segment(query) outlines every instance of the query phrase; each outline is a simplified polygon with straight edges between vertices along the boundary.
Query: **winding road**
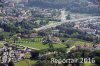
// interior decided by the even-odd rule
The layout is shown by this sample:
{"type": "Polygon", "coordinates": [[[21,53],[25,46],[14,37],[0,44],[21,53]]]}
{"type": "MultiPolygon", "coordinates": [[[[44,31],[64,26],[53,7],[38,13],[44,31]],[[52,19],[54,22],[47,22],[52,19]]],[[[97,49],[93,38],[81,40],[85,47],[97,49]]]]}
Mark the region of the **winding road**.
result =
{"type": "Polygon", "coordinates": [[[78,19],[68,20],[64,21],[66,22],[59,22],[52,24],[43,26],[39,28],[34,29],[37,31],[44,30],[45,30],[49,28],[52,28],[66,23],[71,22],[76,22],[88,20],[93,19],[100,19],[100,16],[94,16],[92,17],[87,17],[78,19]]]}

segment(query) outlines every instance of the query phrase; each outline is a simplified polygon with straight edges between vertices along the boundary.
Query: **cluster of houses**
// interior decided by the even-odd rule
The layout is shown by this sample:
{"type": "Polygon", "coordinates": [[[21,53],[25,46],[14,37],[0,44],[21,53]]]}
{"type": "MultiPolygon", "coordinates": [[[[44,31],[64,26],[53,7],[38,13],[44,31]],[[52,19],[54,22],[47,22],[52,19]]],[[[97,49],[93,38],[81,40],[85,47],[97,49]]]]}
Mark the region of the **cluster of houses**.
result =
{"type": "Polygon", "coordinates": [[[33,16],[36,17],[45,18],[57,20],[60,20],[60,16],[59,18],[60,13],[60,9],[51,9],[47,8],[49,9],[44,8],[34,7],[32,9],[33,12],[33,16]]]}
{"type": "Polygon", "coordinates": [[[81,30],[82,31],[87,33],[88,34],[96,35],[97,31],[99,34],[100,31],[99,27],[98,29],[96,28],[97,26],[98,28],[100,24],[100,22],[99,24],[100,20],[98,19],[93,19],[95,20],[91,19],[93,20],[88,20],[80,22],[75,23],[75,24],[74,28],[77,29],[81,30]],[[94,26],[96,26],[95,29],[94,26]],[[91,29],[91,27],[92,27],[92,28],[91,29]]]}
{"type": "Polygon", "coordinates": [[[78,45],[77,44],[76,49],[80,50],[80,49],[93,51],[100,50],[100,44],[93,45],[85,44],[83,45],[78,45]]]}
{"type": "Polygon", "coordinates": [[[17,49],[17,46],[16,45],[8,44],[7,43],[3,45],[5,46],[2,48],[0,48],[0,62],[2,63],[6,63],[4,64],[11,62],[9,61],[17,62],[23,60],[21,59],[25,59],[25,54],[29,52],[28,49],[23,50],[25,49],[17,49]]]}

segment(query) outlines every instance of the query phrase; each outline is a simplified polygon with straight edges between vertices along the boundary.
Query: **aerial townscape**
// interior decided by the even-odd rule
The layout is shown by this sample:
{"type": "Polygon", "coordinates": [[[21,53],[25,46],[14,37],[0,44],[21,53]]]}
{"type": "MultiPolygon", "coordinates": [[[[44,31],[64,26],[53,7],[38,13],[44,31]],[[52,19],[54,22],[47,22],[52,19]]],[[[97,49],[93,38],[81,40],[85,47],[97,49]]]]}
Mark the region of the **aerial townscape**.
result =
{"type": "Polygon", "coordinates": [[[100,0],[0,0],[0,66],[100,66],[100,0]]]}

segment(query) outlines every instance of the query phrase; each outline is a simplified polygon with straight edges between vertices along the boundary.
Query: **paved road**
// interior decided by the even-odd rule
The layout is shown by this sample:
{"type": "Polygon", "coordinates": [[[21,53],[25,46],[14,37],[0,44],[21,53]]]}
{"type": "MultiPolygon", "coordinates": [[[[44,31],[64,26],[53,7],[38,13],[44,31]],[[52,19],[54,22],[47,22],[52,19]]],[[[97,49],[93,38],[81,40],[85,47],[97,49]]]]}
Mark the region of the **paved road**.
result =
{"type": "Polygon", "coordinates": [[[37,31],[43,30],[54,27],[61,25],[68,22],[78,22],[83,20],[96,19],[100,18],[100,16],[95,16],[93,17],[87,17],[78,19],[68,20],[64,21],[66,22],[61,22],[55,23],[51,25],[50,23],[50,25],[46,25],[39,28],[34,29],[37,31]]]}
{"type": "Polygon", "coordinates": [[[69,48],[66,53],[68,53],[74,48],[76,47],[74,46],[73,46],[69,48]]]}

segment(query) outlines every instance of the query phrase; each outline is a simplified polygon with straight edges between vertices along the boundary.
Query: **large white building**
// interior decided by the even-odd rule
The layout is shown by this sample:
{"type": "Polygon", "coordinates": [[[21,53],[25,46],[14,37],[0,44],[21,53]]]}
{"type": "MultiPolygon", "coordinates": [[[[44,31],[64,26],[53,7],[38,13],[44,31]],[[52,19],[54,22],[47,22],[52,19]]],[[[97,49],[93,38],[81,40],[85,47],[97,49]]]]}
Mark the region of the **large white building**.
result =
{"type": "Polygon", "coordinates": [[[61,22],[65,22],[66,20],[66,13],[65,9],[62,9],[61,12],[61,22]]]}

